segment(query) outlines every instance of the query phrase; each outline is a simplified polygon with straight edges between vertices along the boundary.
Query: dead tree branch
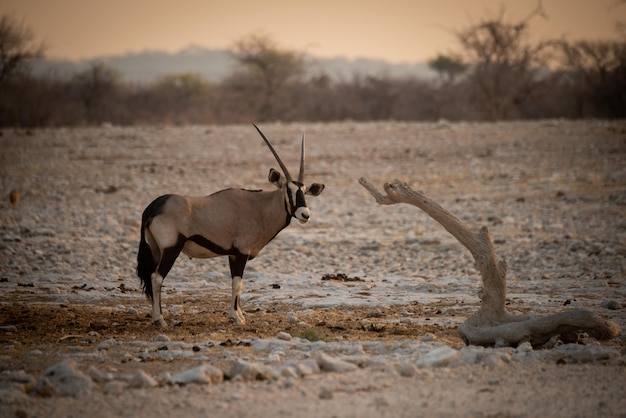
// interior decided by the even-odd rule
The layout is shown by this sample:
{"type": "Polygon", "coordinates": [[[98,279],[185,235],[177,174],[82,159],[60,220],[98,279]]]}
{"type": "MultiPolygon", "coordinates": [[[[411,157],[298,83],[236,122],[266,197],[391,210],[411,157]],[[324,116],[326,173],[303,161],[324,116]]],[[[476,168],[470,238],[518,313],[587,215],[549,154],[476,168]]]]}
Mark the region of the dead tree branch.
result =
{"type": "Polygon", "coordinates": [[[359,182],[373,196],[377,203],[384,205],[407,203],[418,207],[439,223],[463,245],[470,251],[479,269],[483,282],[483,288],[480,292],[481,304],[479,311],[459,326],[458,331],[466,344],[485,346],[516,346],[523,342],[527,341],[536,347],[544,344],[554,336],[558,336],[569,342],[578,332],[586,332],[591,336],[600,340],[610,339],[620,335],[621,330],[615,323],[604,320],[591,312],[584,310],[572,310],[543,317],[538,317],[531,315],[516,315],[508,313],[505,306],[506,294],[506,262],[498,259],[487,227],[483,227],[476,233],[472,232],[456,217],[421,191],[414,191],[406,183],[396,180],[383,186],[386,195],[381,193],[364,178],[360,178],[359,182]]]}

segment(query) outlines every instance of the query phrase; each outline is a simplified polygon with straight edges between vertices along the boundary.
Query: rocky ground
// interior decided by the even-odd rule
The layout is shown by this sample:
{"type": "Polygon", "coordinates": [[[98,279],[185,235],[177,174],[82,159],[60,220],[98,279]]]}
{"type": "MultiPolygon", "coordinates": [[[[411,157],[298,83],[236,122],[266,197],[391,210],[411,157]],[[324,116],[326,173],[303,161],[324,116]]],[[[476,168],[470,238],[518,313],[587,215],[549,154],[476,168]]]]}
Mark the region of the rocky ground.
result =
{"type": "Polygon", "coordinates": [[[0,412],[3,417],[155,416],[300,417],[462,416],[495,417],[576,416],[626,416],[626,337],[597,342],[581,334],[579,344],[553,343],[539,350],[523,344],[515,348],[464,347],[455,328],[478,309],[481,281],[469,252],[427,215],[410,205],[378,206],[356,180],[362,176],[378,186],[397,177],[422,190],[473,228],[489,227],[498,255],[509,263],[507,307],[511,312],[545,314],[584,307],[626,328],[626,123],[619,121],[540,121],[508,123],[361,123],[260,125],[292,171],[297,171],[300,134],[307,135],[307,168],[304,183],[319,182],[327,185],[320,197],[307,199],[313,216],[308,225],[291,224],[246,267],[242,303],[248,324],[237,327],[228,321],[230,282],[226,259],[196,260],[180,257],[164,283],[164,314],[171,327],[161,330],[150,325],[149,308],[134,272],[141,212],[151,200],[164,193],[205,195],[226,187],[268,189],[267,172],[277,164],[251,125],[221,126],[4,130],[0,139],[0,190],[5,197],[0,204],[0,412]],[[19,191],[19,202],[10,203],[9,191],[19,191]]]}

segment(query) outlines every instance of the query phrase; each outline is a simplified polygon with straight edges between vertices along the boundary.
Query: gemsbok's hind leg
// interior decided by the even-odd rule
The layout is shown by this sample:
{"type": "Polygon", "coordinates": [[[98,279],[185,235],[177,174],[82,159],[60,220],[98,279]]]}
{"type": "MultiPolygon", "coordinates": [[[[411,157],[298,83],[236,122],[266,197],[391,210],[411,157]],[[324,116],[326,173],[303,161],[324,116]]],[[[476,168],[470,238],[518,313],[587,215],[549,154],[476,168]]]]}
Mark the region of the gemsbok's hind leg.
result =
{"type": "Polygon", "coordinates": [[[162,315],[161,300],[160,301],[161,287],[164,279],[159,273],[155,271],[151,276],[152,292],[152,318],[154,326],[163,327],[167,327],[167,324],[162,315]]]}
{"type": "Polygon", "coordinates": [[[152,316],[153,324],[160,327],[167,327],[167,324],[162,315],[161,300],[161,288],[164,280],[172,267],[182,248],[182,244],[177,246],[164,249],[162,252],[160,261],[155,271],[151,276],[152,288],[152,299],[153,303],[152,308],[152,316]]]}
{"type": "Polygon", "coordinates": [[[239,255],[237,256],[229,256],[229,263],[231,272],[232,284],[232,294],[229,317],[237,324],[244,325],[246,322],[243,312],[240,307],[240,299],[242,288],[242,282],[243,272],[248,259],[248,257],[244,255],[239,255]]]}

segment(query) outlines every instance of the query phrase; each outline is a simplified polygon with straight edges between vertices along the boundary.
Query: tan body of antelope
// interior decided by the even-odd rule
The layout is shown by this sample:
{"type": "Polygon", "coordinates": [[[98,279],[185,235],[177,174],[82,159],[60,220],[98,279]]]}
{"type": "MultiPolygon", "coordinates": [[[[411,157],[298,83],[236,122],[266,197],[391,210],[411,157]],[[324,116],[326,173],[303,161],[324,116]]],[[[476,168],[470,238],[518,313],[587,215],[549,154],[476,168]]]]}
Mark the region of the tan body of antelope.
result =
{"type": "Polygon", "coordinates": [[[240,189],[225,189],[205,197],[193,197],[170,194],[161,196],[148,205],[142,216],[141,237],[137,258],[137,274],[140,278],[145,294],[152,302],[152,321],[159,326],[166,326],[161,309],[161,289],[163,281],[181,252],[193,258],[208,258],[228,255],[232,281],[232,298],[230,308],[230,317],[236,324],[244,324],[245,320],[240,304],[243,274],[247,261],[252,259],[283,229],[288,226],[292,217],[305,224],[310,218],[310,211],[306,204],[305,195],[318,196],[324,189],[324,184],[314,183],[307,188],[303,185],[305,140],[303,134],[298,181],[294,181],[266,136],[254,125],[273,154],[285,175],[271,168],[267,179],[278,188],[273,191],[256,191],[240,189]]]}

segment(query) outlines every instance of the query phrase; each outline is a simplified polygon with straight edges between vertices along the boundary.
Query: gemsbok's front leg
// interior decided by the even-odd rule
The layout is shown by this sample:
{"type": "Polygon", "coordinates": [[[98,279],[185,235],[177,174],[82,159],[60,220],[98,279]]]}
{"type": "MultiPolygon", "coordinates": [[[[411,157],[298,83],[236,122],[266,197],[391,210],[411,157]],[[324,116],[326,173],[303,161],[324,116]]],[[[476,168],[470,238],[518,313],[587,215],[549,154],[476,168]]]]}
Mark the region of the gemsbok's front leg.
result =
{"type": "Polygon", "coordinates": [[[242,288],[242,282],[243,274],[248,258],[246,255],[238,255],[236,256],[229,256],[229,263],[231,272],[232,284],[232,294],[229,317],[238,325],[244,325],[246,321],[240,306],[240,299],[242,288]]]}

